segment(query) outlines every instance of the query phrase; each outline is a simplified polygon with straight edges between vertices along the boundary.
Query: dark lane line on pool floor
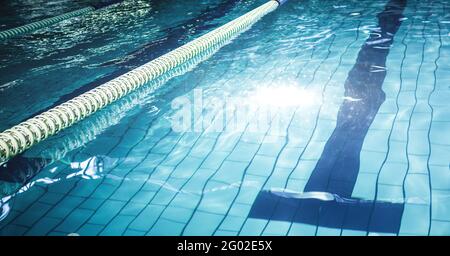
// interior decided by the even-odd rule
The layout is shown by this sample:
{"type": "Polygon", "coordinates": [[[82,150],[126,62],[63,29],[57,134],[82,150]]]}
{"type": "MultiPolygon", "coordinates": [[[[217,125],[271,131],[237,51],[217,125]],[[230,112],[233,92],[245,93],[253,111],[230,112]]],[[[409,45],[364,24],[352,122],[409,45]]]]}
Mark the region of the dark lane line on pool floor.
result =
{"type": "Polygon", "coordinates": [[[360,152],[367,132],[385,98],[382,87],[386,74],[386,60],[395,35],[402,23],[403,13],[406,6],[406,0],[390,0],[383,11],[377,15],[379,31],[373,31],[360,50],[355,64],[349,73],[345,85],[345,97],[352,100],[345,100],[340,107],[338,114],[336,127],[326,144],[322,153],[305,187],[303,192],[318,192],[314,196],[326,196],[327,200],[307,197],[309,193],[297,194],[267,191],[260,191],[249,213],[250,218],[268,219],[304,223],[326,227],[367,231],[374,232],[399,233],[404,204],[387,202],[356,199],[351,198],[358,174],[360,165],[360,152]]]}

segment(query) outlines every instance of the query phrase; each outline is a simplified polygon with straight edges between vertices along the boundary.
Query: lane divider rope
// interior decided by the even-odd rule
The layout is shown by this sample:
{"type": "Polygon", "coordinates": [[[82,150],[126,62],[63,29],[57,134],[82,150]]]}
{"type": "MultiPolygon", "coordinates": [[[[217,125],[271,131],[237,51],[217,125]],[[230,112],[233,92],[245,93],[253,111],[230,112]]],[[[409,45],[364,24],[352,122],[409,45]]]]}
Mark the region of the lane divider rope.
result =
{"type": "Polygon", "coordinates": [[[225,41],[228,41],[250,27],[262,17],[276,9],[281,3],[275,0],[270,1],[208,33],[125,74],[76,97],[51,109],[10,128],[0,133],[0,163],[5,162],[12,157],[23,152],[37,143],[80,121],[94,113],[98,110],[108,105],[140,87],[145,84],[186,62],[210,48],[225,41]]]}
{"type": "MultiPolygon", "coordinates": [[[[13,197],[19,192],[26,191],[27,183],[32,182],[31,178],[47,166],[57,161],[64,159],[68,153],[87,144],[108,128],[119,123],[129,112],[133,108],[146,102],[153,92],[162,86],[173,77],[182,75],[190,71],[198,64],[212,56],[223,44],[219,44],[176,68],[153,80],[148,84],[131,93],[120,100],[101,110],[84,121],[70,127],[58,134],[42,142],[27,150],[24,154],[28,161],[17,160],[22,163],[16,166],[10,174],[9,179],[0,179],[0,198],[4,198],[7,196],[13,197]]],[[[0,171],[8,171],[7,165],[16,159],[11,159],[6,165],[0,165],[0,171]]]]}
{"type": "Polygon", "coordinates": [[[93,11],[96,10],[95,8],[90,6],[74,11],[63,14],[53,17],[48,18],[21,26],[3,31],[0,32],[0,39],[4,40],[15,36],[31,32],[51,25],[74,17],[80,16],[93,11]]]}
{"type": "Polygon", "coordinates": [[[54,24],[68,19],[86,14],[96,10],[104,8],[109,6],[124,1],[122,0],[105,0],[100,2],[84,8],[70,12],[66,13],[53,17],[48,18],[28,24],[14,28],[3,31],[0,31],[0,40],[10,38],[19,35],[31,32],[54,24]]]}

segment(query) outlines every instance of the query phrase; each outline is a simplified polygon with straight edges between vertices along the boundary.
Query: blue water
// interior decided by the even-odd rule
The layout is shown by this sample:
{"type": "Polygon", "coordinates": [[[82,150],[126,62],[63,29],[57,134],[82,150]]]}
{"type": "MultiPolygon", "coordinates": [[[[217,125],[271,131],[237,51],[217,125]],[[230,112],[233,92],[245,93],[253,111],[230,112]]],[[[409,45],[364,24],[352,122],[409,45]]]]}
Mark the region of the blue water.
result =
{"type": "MultiPolygon", "coordinates": [[[[20,155],[0,169],[0,188],[1,196],[0,235],[266,235],[450,235],[450,104],[447,99],[450,95],[450,4],[446,1],[389,0],[337,1],[291,0],[259,21],[249,29],[218,50],[206,54],[194,63],[145,87],[20,155]]],[[[0,42],[0,129],[5,129],[149,61],[255,8],[266,1],[205,0],[201,1],[128,1],[18,37],[0,42]]],[[[44,2],[48,4],[8,4],[5,9],[16,10],[0,17],[0,30],[86,6],[86,1],[44,2]]]]}

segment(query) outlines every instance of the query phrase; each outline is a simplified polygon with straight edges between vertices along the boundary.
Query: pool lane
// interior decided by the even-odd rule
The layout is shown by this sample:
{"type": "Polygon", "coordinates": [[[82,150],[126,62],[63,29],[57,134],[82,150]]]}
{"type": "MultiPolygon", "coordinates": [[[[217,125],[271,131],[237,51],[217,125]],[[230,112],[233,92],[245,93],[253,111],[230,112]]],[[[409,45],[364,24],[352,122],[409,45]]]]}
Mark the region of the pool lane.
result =
{"type": "Polygon", "coordinates": [[[137,50],[117,60],[113,60],[102,64],[101,66],[113,66],[117,68],[115,71],[96,80],[82,86],[67,94],[62,95],[51,105],[35,113],[33,113],[26,118],[21,121],[23,121],[42,113],[61,104],[94,88],[120,76],[135,68],[140,66],[186,43],[186,39],[192,34],[193,27],[195,30],[195,34],[200,35],[207,31],[211,30],[220,25],[210,24],[213,20],[224,17],[229,12],[242,1],[240,0],[227,0],[212,8],[208,8],[201,12],[201,14],[176,26],[163,31],[166,36],[162,37],[142,46],[137,50]]]}
{"type": "Polygon", "coordinates": [[[402,23],[403,14],[407,0],[390,0],[386,5],[384,11],[378,14],[378,31],[373,31],[360,50],[355,64],[349,74],[345,83],[345,99],[339,109],[336,127],[328,141],[305,187],[303,192],[324,192],[330,194],[334,197],[332,201],[307,198],[297,198],[289,194],[278,194],[267,191],[261,191],[251,209],[249,217],[266,219],[291,221],[311,224],[334,228],[340,228],[358,230],[366,230],[373,232],[399,233],[403,208],[403,204],[360,200],[351,198],[359,171],[360,151],[369,128],[385,98],[382,87],[386,74],[386,60],[395,35],[402,23]]]}
{"type": "MultiPolygon", "coordinates": [[[[91,142],[67,154],[64,161],[44,168],[21,192],[2,206],[0,234],[35,235],[66,235],[74,232],[83,235],[354,235],[392,234],[388,232],[367,232],[360,223],[355,229],[329,228],[340,223],[325,215],[319,216],[313,205],[309,207],[314,222],[248,218],[248,214],[260,190],[282,187],[301,192],[306,184],[335,128],[338,112],[344,97],[344,84],[366,39],[377,25],[376,15],[384,10],[387,0],[363,3],[350,10],[337,3],[321,12],[320,23],[300,21],[294,26],[281,26],[305,10],[315,10],[313,1],[307,2],[310,6],[287,3],[284,15],[274,15],[263,20],[250,31],[187,74],[175,78],[164,87],[169,95],[160,94],[128,113],[114,126],[97,135],[91,142]],[[279,134],[270,132],[263,140],[260,133],[173,133],[165,121],[173,112],[163,103],[203,87],[208,96],[240,95],[244,88],[251,92],[254,87],[289,85],[292,80],[301,81],[296,85],[324,92],[315,99],[318,103],[296,112],[292,125],[279,134]],[[313,40],[315,47],[307,49],[295,45],[310,46],[303,39],[323,32],[321,40],[313,40]],[[157,107],[158,114],[146,113],[152,107],[157,107]],[[365,5],[362,15],[355,15],[365,5]],[[103,167],[95,167],[95,162],[102,163],[103,167]],[[295,31],[301,25],[308,29],[295,31]],[[93,165],[85,169],[76,166],[93,165]],[[339,25],[341,16],[346,20],[339,25]]],[[[408,1],[404,21],[396,35],[387,60],[387,74],[382,86],[386,97],[365,136],[360,155],[358,177],[353,187],[352,198],[333,197],[340,200],[351,199],[362,205],[354,208],[365,216],[373,201],[359,201],[355,198],[396,203],[403,208],[399,235],[426,235],[431,221],[431,234],[450,234],[448,199],[450,183],[448,168],[448,140],[444,136],[449,119],[445,97],[448,90],[448,59],[445,51],[449,41],[439,5],[408,1]],[[422,52],[426,52],[422,71],[418,72],[422,52]],[[414,94],[417,94],[417,108],[412,112],[414,94]],[[417,198],[433,202],[416,203],[417,198]],[[425,138],[429,132],[430,149],[425,138]],[[397,145],[408,147],[408,160],[404,148],[397,145]],[[434,109],[431,115],[427,102],[434,109]],[[443,55],[436,50],[440,44],[443,55]],[[388,159],[382,166],[380,159],[388,159]],[[427,156],[430,169],[426,170],[427,156]],[[410,173],[405,174],[407,164],[410,173]],[[427,12],[434,14],[428,19],[427,12]]],[[[338,207],[323,210],[342,219],[342,213],[338,207]]],[[[394,218],[391,224],[384,224],[394,233],[399,219],[394,218]]],[[[292,117],[290,112],[279,110],[282,117],[292,117]]],[[[296,213],[280,206],[285,213],[296,213]]]]}
{"type": "MultiPolygon", "coordinates": [[[[50,106],[31,115],[30,117],[35,116],[63,103],[75,97],[115,78],[129,71],[134,68],[144,64],[184,44],[189,35],[192,34],[192,28],[195,28],[196,34],[201,34],[212,29],[217,25],[210,23],[216,19],[224,17],[229,12],[237,5],[243,1],[239,0],[227,0],[212,8],[208,8],[199,15],[188,20],[176,26],[167,29],[162,32],[167,35],[143,46],[139,49],[118,60],[114,60],[103,65],[108,66],[118,66],[118,69],[112,73],[85,85],[67,94],[60,96],[60,98],[50,106]]],[[[11,160],[13,163],[1,168],[0,180],[11,181],[25,183],[51,162],[49,159],[41,158],[28,158],[21,155],[11,160]],[[20,171],[20,175],[16,174],[20,171]]],[[[26,117],[23,121],[28,120],[26,117]]]]}

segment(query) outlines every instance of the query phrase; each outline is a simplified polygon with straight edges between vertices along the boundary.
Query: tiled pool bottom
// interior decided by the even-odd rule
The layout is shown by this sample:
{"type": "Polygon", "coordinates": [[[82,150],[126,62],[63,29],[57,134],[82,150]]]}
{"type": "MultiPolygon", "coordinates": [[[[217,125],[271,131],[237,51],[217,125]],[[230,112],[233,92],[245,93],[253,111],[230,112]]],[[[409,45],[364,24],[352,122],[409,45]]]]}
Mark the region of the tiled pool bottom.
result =
{"type": "MultiPolygon", "coordinates": [[[[367,37],[363,28],[377,25],[375,12],[334,22],[319,44],[292,57],[292,52],[272,52],[269,46],[263,53],[247,47],[255,42],[252,32],[260,37],[262,45],[273,40],[270,35],[263,35],[265,23],[259,24],[192,71],[168,82],[167,87],[176,88],[176,92],[168,92],[147,98],[125,113],[109,114],[113,126],[94,136],[82,147],[70,152],[59,161],[46,167],[13,198],[3,197],[0,231],[2,235],[66,235],[74,233],[84,235],[450,235],[450,147],[449,84],[450,80],[449,27],[442,19],[446,14],[441,5],[431,5],[424,1],[408,1],[404,20],[396,33],[384,67],[373,67],[375,72],[387,71],[382,87],[386,96],[369,127],[359,154],[359,166],[355,183],[337,188],[351,187],[351,195],[346,197],[346,189],[334,194],[349,204],[342,209],[340,204],[322,203],[323,212],[345,217],[331,218],[315,210],[321,200],[306,198],[301,205],[296,203],[303,191],[311,185],[313,176],[337,125],[338,111],[344,102],[358,102],[359,98],[345,97],[344,84],[367,37]],[[210,109],[193,118],[202,129],[183,132],[174,131],[170,121],[175,111],[167,103],[177,96],[194,97],[198,90],[202,91],[205,100],[223,96],[223,92],[236,98],[253,99],[257,109],[269,106],[273,117],[268,124],[252,130],[257,114],[240,120],[237,111],[227,111],[229,123],[237,118],[240,129],[216,131],[206,118],[214,116],[220,123],[221,109],[210,109]],[[267,212],[254,211],[261,197],[267,205],[274,203],[270,197],[264,197],[264,191],[285,187],[294,192],[291,197],[275,199],[275,208],[267,207],[267,212]],[[386,213],[401,213],[382,220],[388,231],[399,229],[396,233],[370,228],[379,225],[379,211],[386,213]],[[288,104],[292,86],[298,86],[308,93],[295,95],[301,98],[295,105],[288,104]],[[365,225],[349,225],[348,217],[366,216],[365,225]],[[301,218],[293,217],[293,213],[308,213],[309,208],[315,215],[301,218]],[[232,48],[237,44],[247,50],[239,53],[232,48]],[[289,66],[279,65],[287,59],[292,60],[289,66]],[[371,208],[375,201],[380,203],[380,208],[371,208]]],[[[385,6],[373,6],[379,14],[385,6]]],[[[343,169],[338,163],[332,163],[335,170],[343,169]]],[[[344,166],[343,178],[351,167],[344,166]]],[[[345,145],[332,151],[338,153],[345,145]]],[[[312,35],[323,31],[318,28],[312,35]]]]}

